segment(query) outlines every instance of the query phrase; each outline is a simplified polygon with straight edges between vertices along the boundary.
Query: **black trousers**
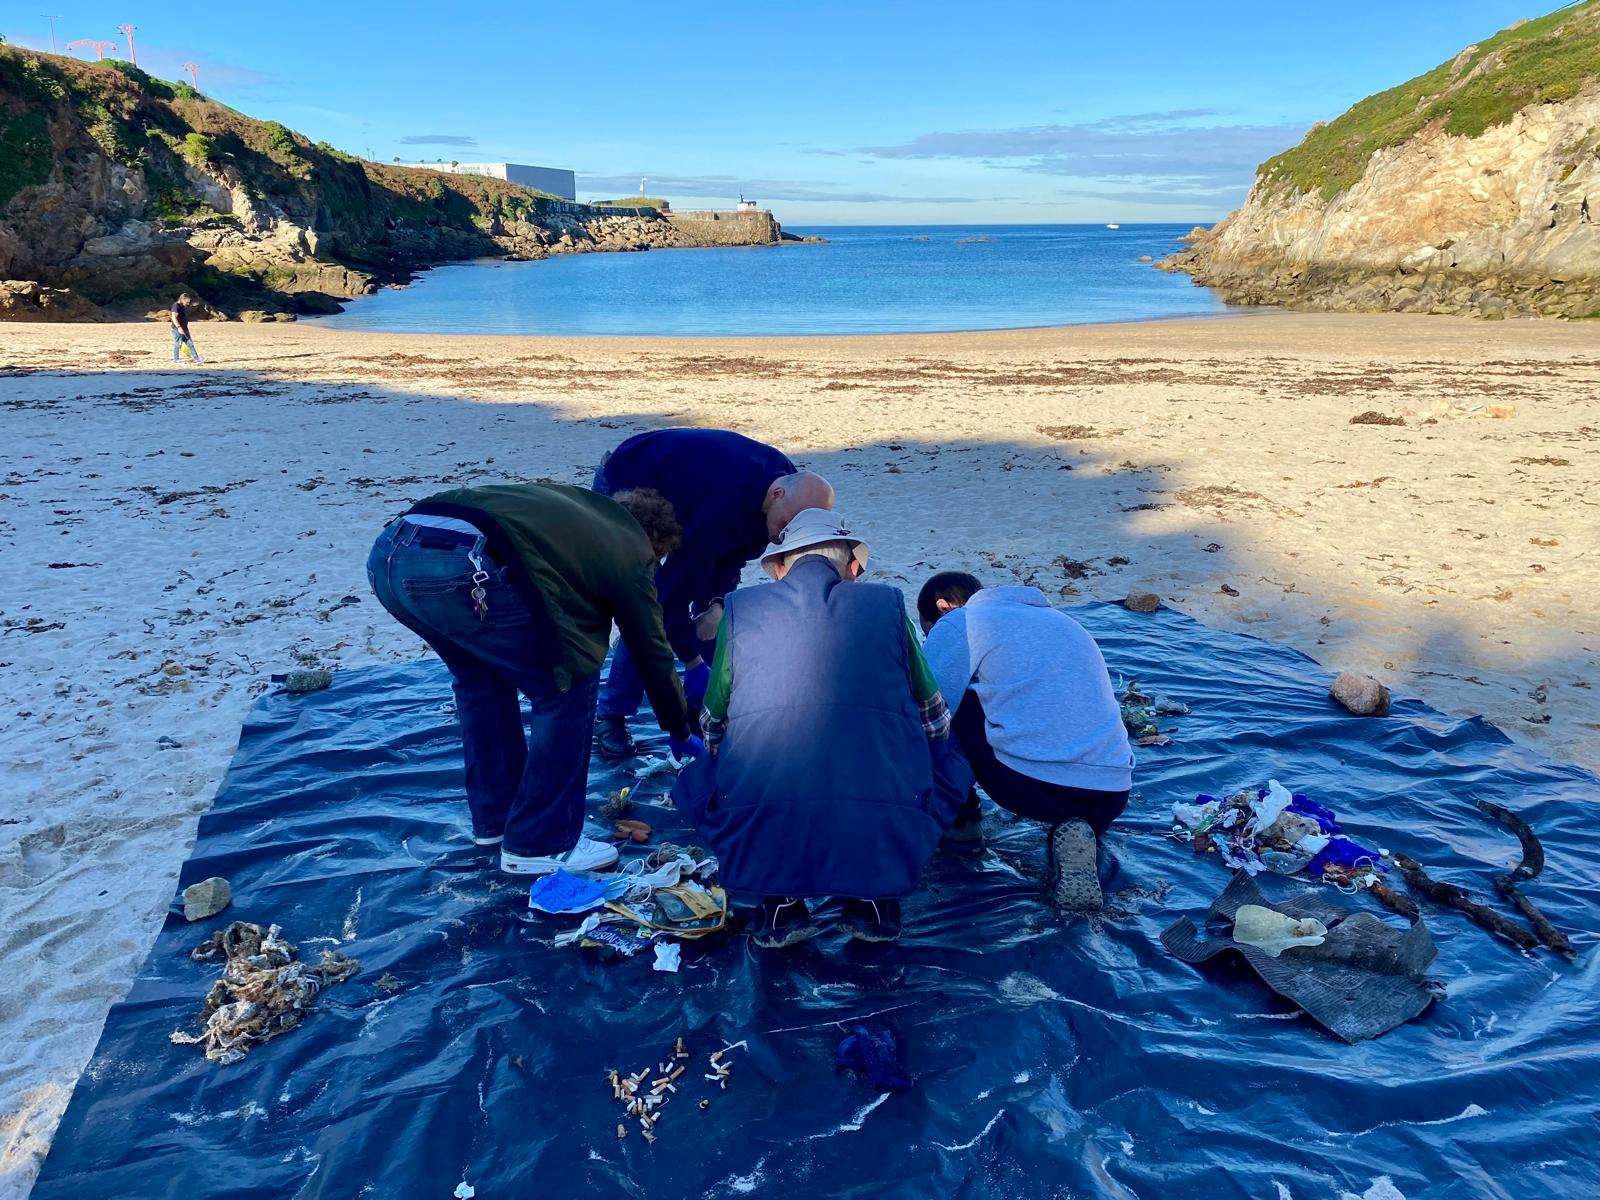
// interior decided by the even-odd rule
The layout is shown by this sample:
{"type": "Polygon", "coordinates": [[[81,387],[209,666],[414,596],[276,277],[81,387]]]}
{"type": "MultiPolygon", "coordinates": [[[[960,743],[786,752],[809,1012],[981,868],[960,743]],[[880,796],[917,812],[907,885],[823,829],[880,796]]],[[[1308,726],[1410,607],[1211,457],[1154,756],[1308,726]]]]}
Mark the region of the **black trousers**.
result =
{"type": "Polygon", "coordinates": [[[998,760],[987,740],[985,712],[976,694],[969,690],[955,714],[949,748],[946,754],[935,756],[936,783],[945,811],[958,811],[957,821],[976,819],[979,801],[972,789],[974,781],[998,805],[1018,815],[1052,825],[1075,819],[1087,822],[1098,836],[1125,810],[1130,792],[1109,792],[1066,786],[1040,781],[1015,770],[998,760]]]}

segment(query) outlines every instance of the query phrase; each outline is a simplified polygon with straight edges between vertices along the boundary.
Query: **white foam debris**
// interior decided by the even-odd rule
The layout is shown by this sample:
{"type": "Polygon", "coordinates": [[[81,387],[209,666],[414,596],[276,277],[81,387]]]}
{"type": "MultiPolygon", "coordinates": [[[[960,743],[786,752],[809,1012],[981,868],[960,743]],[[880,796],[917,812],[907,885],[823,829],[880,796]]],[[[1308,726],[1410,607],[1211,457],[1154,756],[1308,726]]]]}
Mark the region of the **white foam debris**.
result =
{"type": "Polygon", "coordinates": [[[934,1142],[940,1148],[950,1152],[964,1151],[972,1148],[985,1137],[1005,1113],[1006,1109],[1002,1108],[996,1112],[976,1135],[968,1141],[953,1145],[934,1142]]]}
{"type": "Polygon", "coordinates": [[[1360,1196],[1350,1192],[1342,1192],[1339,1200],[1406,1200],[1405,1196],[1395,1185],[1389,1176],[1379,1176],[1373,1180],[1370,1186],[1360,1196]]]}

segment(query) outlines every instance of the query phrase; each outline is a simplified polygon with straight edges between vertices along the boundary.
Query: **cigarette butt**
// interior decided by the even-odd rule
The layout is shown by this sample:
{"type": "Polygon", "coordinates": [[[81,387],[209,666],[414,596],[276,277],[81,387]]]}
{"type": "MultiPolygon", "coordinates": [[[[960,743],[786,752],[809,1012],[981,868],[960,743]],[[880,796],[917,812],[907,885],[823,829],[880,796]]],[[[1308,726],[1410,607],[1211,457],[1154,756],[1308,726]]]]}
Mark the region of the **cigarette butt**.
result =
{"type": "Polygon", "coordinates": [[[665,1089],[675,1094],[676,1093],[676,1089],[675,1085],[669,1082],[665,1085],[665,1089]]]}
{"type": "Polygon", "coordinates": [[[720,1060],[724,1052],[720,1050],[710,1054],[710,1062],[713,1064],[717,1064],[720,1060]]]}
{"type": "Polygon", "coordinates": [[[684,1073],[686,1068],[678,1066],[669,1075],[669,1080],[674,1081],[684,1073]]]}
{"type": "Polygon", "coordinates": [[[616,1136],[620,1139],[625,1138],[627,1132],[625,1126],[619,1123],[616,1128],[616,1136]]]}
{"type": "Polygon", "coordinates": [[[719,1088],[725,1091],[726,1087],[726,1079],[721,1079],[723,1080],[719,1080],[719,1088]]]}
{"type": "Polygon", "coordinates": [[[706,1111],[710,1106],[710,1099],[701,1099],[699,1102],[699,1108],[706,1111]]]}
{"type": "Polygon", "coordinates": [[[658,1112],[651,1115],[649,1119],[652,1124],[660,1120],[662,1114],[658,1112]]]}
{"type": "Polygon", "coordinates": [[[650,1131],[651,1122],[648,1116],[640,1116],[640,1123],[643,1130],[648,1134],[650,1131]]]}
{"type": "Polygon", "coordinates": [[[713,1073],[705,1073],[704,1078],[709,1081],[718,1081],[722,1078],[720,1075],[713,1073]]]}
{"type": "Polygon", "coordinates": [[[648,1129],[644,1131],[643,1136],[648,1143],[652,1143],[657,1139],[648,1129]]]}
{"type": "Polygon", "coordinates": [[[682,1056],[686,1054],[685,1044],[681,1035],[676,1039],[675,1050],[676,1056],[682,1056]]]}

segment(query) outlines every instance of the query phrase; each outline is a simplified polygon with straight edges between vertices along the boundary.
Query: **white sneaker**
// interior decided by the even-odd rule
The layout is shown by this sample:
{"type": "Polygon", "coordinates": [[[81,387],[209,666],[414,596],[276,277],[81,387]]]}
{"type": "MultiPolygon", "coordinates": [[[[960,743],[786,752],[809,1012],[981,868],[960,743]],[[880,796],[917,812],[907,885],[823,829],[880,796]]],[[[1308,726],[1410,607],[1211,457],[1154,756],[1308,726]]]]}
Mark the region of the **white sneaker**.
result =
{"type": "Polygon", "coordinates": [[[550,874],[562,869],[572,872],[596,870],[611,866],[618,861],[619,855],[615,846],[580,836],[576,845],[570,850],[561,854],[546,856],[523,856],[513,854],[502,848],[500,858],[502,872],[520,876],[537,876],[550,874]]]}

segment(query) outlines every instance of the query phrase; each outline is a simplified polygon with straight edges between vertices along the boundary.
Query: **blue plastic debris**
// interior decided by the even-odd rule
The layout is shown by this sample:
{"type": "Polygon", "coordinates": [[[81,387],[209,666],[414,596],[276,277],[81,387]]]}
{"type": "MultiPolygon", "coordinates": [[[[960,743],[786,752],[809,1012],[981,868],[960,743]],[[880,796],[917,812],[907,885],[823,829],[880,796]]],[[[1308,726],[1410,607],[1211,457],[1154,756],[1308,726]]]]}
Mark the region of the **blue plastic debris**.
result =
{"type": "Polygon", "coordinates": [[[854,1025],[849,1035],[842,1040],[836,1051],[836,1068],[863,1072],[876,1086],[893,1090],[910,1090],[915,1084],[900,1062],[898,1042],[892,1030],[884,1026],[854,1025]]]}
{"type": "Polygon", "coordinates": [[[541,877],[530,886],[529,907],[535,910],[556,914],[585,912],[597,907],[604,902],[605,885],[601,881],[577,876],[559,869],[552,874],[541,877]]]}

